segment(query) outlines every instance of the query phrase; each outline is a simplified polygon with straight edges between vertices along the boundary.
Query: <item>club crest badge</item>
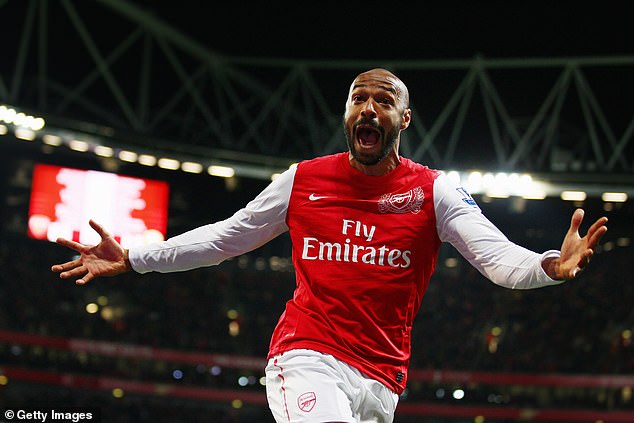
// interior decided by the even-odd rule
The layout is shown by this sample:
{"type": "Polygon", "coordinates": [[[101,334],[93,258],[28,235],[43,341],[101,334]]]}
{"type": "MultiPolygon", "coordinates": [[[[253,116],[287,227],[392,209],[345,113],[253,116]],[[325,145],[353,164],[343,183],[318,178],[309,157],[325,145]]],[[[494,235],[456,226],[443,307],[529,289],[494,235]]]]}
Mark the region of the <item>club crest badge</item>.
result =
{"type": "Polygon", "coordinates": [[[311,412],[315,405],[317,400],[315,392],[307,392],[297,397],[297,401],[299,409],[305,412],[311,412]]]}
{"type": "Polygon", "coordinates": [[[378,206],[380,213],[396,213],[398,214],[411,213],[415,214],[420,212],[424,197],[423,189],[419,186],[410,190],[405,193],[389,194],[385,194],[379,199],[378,206]]]}

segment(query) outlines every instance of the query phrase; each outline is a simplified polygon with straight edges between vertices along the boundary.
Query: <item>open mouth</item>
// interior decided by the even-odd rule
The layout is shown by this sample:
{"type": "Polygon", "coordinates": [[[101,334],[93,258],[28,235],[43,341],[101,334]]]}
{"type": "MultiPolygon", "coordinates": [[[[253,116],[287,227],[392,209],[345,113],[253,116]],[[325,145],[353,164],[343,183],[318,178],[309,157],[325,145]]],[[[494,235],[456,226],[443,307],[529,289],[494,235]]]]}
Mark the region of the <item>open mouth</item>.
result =
{"type": "Polygon", "coordinates": [[[378,144],[380,140],[381,135],[380,131],[372,127],[364,126],[357,128],[356,132],[356,136],[360,145],[363,147],[368,148],[372,147],[378,144]]]}

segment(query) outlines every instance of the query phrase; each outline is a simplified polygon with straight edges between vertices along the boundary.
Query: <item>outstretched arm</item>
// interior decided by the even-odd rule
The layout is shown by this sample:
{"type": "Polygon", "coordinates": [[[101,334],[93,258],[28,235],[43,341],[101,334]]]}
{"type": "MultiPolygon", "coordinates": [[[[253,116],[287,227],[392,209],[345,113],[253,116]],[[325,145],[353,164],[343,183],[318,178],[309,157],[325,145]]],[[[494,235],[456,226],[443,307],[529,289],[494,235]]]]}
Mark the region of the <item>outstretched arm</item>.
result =
{"type": "Polygon", "coordinates": [[[92,220],[88,224],[100,235],[101,239],[99,244],[95,246],[87,246],[74,241],[61,238],[57,239],[57,243],[77,251],[81,256],[77,259],[61,264],[54,265],[51,269],[54,272],[59,272],[62,279],[78,277],[76,284],[82,285],[99,276],[114,276],[132,270],[128,257],[128,251],[123,248],[103,227],[92,220]]]}
{"type": "Polygon", "coordinates": [[[545,259],[542,263],[545,272],[552,278],[558,280],[567,280],[575,278],[580,271],[587,266],[600,240],[607,230],[606,224],[608,219],[604,217],[599,218],[589,229],[586,235],[581,237],[579,233],[579,228],[582,222],[585,212],[581,209],[576,209],[572,216],[571,224],[562,244],[560,257],[545,259]]]}
{"type": "Polygon", "coordinates": [[[579,228],[582,222],[584,211],[579,209],[574,212],[570,227],[565,237],[560,251],[551,250],[539,254],[511,242],[482,213],[473,199],[467,196],[464,190],[451,183],[446,176],[440,175],[434,185],[434,203],[439,237],[443,241],[449,242],[477,269],[485,276],[496,284],[513,289],[530,289],[559,284],[576,276],[580,270],[587,265],[601,238],[607,230],[605,217],[598,219],[590,228],[584,237],[579,236],[579,228]]]}

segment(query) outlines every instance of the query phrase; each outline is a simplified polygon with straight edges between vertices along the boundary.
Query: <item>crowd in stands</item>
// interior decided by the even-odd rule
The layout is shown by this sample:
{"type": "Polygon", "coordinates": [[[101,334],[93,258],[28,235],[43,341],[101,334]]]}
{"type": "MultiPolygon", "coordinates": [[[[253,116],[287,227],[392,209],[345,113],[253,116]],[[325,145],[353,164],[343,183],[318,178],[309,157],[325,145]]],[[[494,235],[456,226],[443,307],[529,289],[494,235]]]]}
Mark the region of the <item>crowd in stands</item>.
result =
{"type": "MultiPolygon", "coordinates": [[[[100,279],[80,288],[71,281],[58,280],[49,265],[69,260],[71,253],[55,244],[8,234],[0,242],[0,329],[34,334],[117,342],[160,348],[249,356],[266,357],[270,335],[294,287],[294,274],[287,264],[271,270],[271,257],[259,258],[261,250],[211,268],[171,274],[127,274],[111,279],[100,279]],[[98,303],[110,309],[110,314],[86,312],[86,304],[98,303]]],[[[617,216],[602,248],[593,259],[590,267],[576,280],[559,286],[523,291],[500,288],[485,279],[449,247],[443,247],[436,273],[430,284],[414,326],[411,367],[419,369],[541,373],[630,375],[634,374],[634,348],[630,333],[634,328],[634,289],[628,270],[634,247],[625,239],[632,235],[627,213],[621,222],[617,216]]],[[[120,415],[115,421],[162,421],[155,416],[175,415],[164,421],[266,422],[271,420],[266,407],[233,407],[193,402],[177,412],[165,402],[148,397],[128,396],[117,402],[104,393],[60,388],[43,396],[46,385],[22,387],[16,382],[14,390],[0,386],[0,403],[31,402],[45,397],[68,405],[92,404],[102,406],[103,412],[120,415]]],[[[69,352],[18,346],[0,342],[0,368],[5,365],[160,382],[174,382],[172,363],[144,363],[136,359],[80,355],[69,352]]],[[[177,383],[235,389],[238,376],[248,374],[235,369],[215,375],[192,366],[181,366],[184,375],[177,383]]],[[[439,386],[412,381],[403,401],[434,398],[439,386]]],[[[570,395],[558,403],[586,403],[594,396],[592,407],[608,406],[596,399],[600,394],[590,390],[578,395],[570,395]]],[[[553,229],[546,224],[539,236],[525,239],[529,245],[553,244],[548,232],[553,229]]],[[[511,403],[539,402],[537,394],[517,393],[511,403]]],[[[623,399],[617,390],[618,401],[610,406],[632,408],[632,401],[623,399]]],[[[566,228],[559,227],[551,239],[560,239],[566,228]]],[[[474,394],[474,400],[486,401],[487,393],[474,394]]],[[[248,389],[264,391],[257,383],[248,389]]],[[[257,379],[263,373],[250,372],[257,379]]],[[[515,237],[513,225],[508,230],[515,237]]]]}

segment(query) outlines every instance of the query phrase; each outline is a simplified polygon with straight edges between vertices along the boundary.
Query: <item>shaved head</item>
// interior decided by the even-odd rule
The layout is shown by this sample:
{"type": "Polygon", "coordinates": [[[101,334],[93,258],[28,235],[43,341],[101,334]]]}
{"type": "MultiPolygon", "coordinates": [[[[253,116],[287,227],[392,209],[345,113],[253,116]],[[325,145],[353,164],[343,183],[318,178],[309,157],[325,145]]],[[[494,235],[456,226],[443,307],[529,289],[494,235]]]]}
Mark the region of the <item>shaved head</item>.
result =
{"type": "Polygon", "coordinates": [[[409,107],[409,92],[404,83],[390,71],[380,68],[376,68],[364,72],[357,75],[350,87],[344,115],[343,124],[353,166],[368,174],[383,174],[397,166],[399,162],[398,148],[400,140],[400,133],[409,126],[411,119],[411,111],[409,107]]]}
{"type": "Polygon", "coordinates": [[[391,72],[382,68],[375,68],[362,73],[357,76],[350,87],[350,92],[352,92],[355,87],[362,86],[369,82],[380,83],[388,90],[394,93],[399,101],[402,108],[405,109],[409,107],[409,93],[405,84],[396,76],[391,72]]]}

